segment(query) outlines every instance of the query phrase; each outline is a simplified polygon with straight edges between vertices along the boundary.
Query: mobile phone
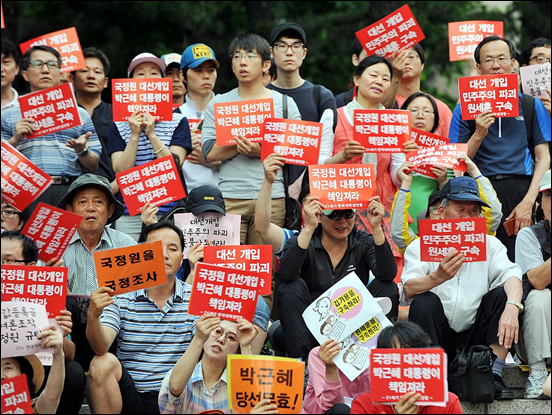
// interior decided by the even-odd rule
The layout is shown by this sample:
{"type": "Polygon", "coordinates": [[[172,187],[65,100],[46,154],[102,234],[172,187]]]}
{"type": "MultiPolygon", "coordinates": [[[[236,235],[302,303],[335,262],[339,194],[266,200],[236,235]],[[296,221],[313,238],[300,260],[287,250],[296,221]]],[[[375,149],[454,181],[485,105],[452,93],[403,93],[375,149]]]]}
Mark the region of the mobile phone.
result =
{"type": "Polygon", "coordinates": [[[504,221],[503,225],[506,232],[508,236],[510,236],[514,235],[515,231],[515,217],[511,218],[511,219],[504,221]]]}

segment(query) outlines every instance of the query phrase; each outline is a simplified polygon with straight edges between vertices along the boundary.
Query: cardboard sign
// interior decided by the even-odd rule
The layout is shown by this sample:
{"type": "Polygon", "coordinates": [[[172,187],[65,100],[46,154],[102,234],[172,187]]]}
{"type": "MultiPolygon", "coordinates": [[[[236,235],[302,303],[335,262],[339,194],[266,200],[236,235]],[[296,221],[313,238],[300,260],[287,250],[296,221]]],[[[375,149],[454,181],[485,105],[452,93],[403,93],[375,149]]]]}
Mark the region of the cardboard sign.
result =
{"type": "Polygon", "coordinates": [[[172,94],[172,78],[145,78],[133,79],[112,79],[112,86],[113,122],[127,121],[134,112],[139,110],[150,114],[158,121],[173,121],[172,94]]]}
{"type": "Polygon", "coordinates": [[[206,246],[204,249],[204,258],[202,262],[222,267],[236,269],[250,273],[254,273],[260,277],[258,293],[261,295],[270,295],[272,292],[272,248],[268,245],[238,245],[236,246],[206,246]]]}
{"type": "Polygon", "coordinates": [[[53,348],[42,349],[41,345],[43,340],[36,337],[43,328],[49,325],[48,315],[44,305],[39,304],[15,301],[1,302],[2,314],[2,326],[1,330],[2,352],[2,357],[15,357],[28,355],[46,351],[53,352],[53,348]]]}
{"type": "Polygon", "coordinates": [[[490,75],[459,78],[459,91],[462,116],[462,120],[466,120],[475,119],[481,113],[485,111],[492,111],[495,117],[517,117],[519,113],[518,75],[514,73],[510,74],[490,75]]]}
{"type": "Polygon", "coordinates": [[[450,139],[432,133],[426,132],[412,127],[411,132],[411,139],[416,142],[419,147],[434,147],[446,145],[450,144],[450,139]]]}
{"type": "Polygon", "coordinates": [[[369,204],[369,199],[376,195],[376,189],[375,174],[373,165],[369,164],[353,164],[347,165],[335,164],[333,165],[312,165],[308,166],[310,183],[310,195],[318,197],[320,202],[325,206],[325,209],[366,209],[369,204]]]}
{"type": "Polygon", "coordinates": [[[188,258],[190,250],[199,242],[204,246],[208,245],[207,241],[210,241],[213,246],[240,245],[240,237],[241,215],[234,215],[230,214],[224,215],[214,212],[207,212],[196,216],[191,213],[177,214],[174,215],[175,224],[181,228],[183,232],[185,242],[184,253],[184,258],[188,258]]]}
{"type": "Polygon", "coordinates": [[[59,259],[61,258],[74,234],[77,230],[83,218],[83,216],[40,202],[27,222],[22,231],[22,233],[32,238],[37,244],[39,251],[39,259],[46,262],[54,258],[59,259]]]}
{"type": "Polygon", "coordinates": [[[366,148],[366,153],[400,153],[404,152],[404,143],[410,140],[411,130],[411,112],[402,110],[363,110],[355,109],[353,125],[354,127],[354,139],[366,148]]]}
{"type": "Polygon", "coordinates": [[[466,144],[448,144],[443,146],[433,147],[421,147],[416,151],[406,153],[406,160],[414,164],[411,170],[436,179],[438,177],[431,172],[430,168],[434,166],[440,166],[464,172],[466,171],[466,166],[464,161],[459,161],[456,157],[467,154],[468,149],[466,144]]]}
{"type": "Polygon", "coordinates": [[[53,47],[55,49],[60,53],[62,60],[62,65],[61,72],[69,72],[78,70],[86,67],[86,63],[80,44],[75,26],[70,28],[54,32],[33,39],[19,45],[22,53],[23,54],[29,49],[34,46],[41,45],[53,47]]]}
{"type": "Polygon", "coordinates": [[[32,118],[36,129],[33,134],[27,134],[27,138],[30,139],[41,136],[82,125],[77,103],[73,91],[72,83],[64,83],[57,86],[21,96],[18,98],[21,114],[23,118],[32,118]]]}
{"type": "Polygon", "coordinates": [[[27,376],[23,373],[21,375],[1,381],[1,414],[32,414],[33,412],[31,402],[31,398],[28,385],[27,376]]]}
{"type": "Polygon", "coordinates": [[[143,206],[147,203],[156,206],[163,205],[187,197],[178,171],[172,155],[148,162],[116,174],[116,179],[130,216],[139,215],[143,206]]]}
{"type": "Polygon", "coordinates": [[[503,38],[503,22],[497,21],[464,21],[460,22],[448,22],[449,51],[450,62],[456,61],[465,60],[473,56],[475,50],[478,44],[485,38],[492,35],[497,35],[503,38]]]}
{"type": "Polygon", "coordinates": [[[439,262],[452,251],[456,250],[464,255],[464,262],[479,262],[486,261],[486,220],[483,216],[476,218],[454,219],[439,219],[437,220],[425,219],[419,221],[419,232],[421,241],[420,246],[420,256],[421,261],[430,262],[439,262]]]}
{"type": "Polygon", "coordinates": [[[53,182],[52,178],[46,173],[39,168],[7,142],[1,141],[1,184],[5,191],[2,196],[8,203],[21,212],[26,208],[44,192],[53,182]]]}
{"type": "Polygon", "coordinates": [[[164,261],[163,244],[160,240],[155,242],[143,243],[132,246],[101,251],[94,251],[94,260],[99,287],[109,287],[114,290],[113,296],[125,293],[164,285],[168,283],[164,261]]]}
{"type": "Polygon", "coordinates": [[[430,405],[444,407],[448,398],[447,383],[447,360],[443,348],[430,349],[426,348],[420,349],[407,348],[397,349],[380,349],[376,348],[371,351],[370,358],[371,362],[370,383],[371,387],[370,395],[373,402],[386,403],[397,403],[403,395],[411,391],[422,394],[415,405],[424,406],[430,405]]]}
{"type": "Polygon", "coordinates": [[[523,93],[530,95],[537,98],[549,96],[545,89],[551,89],[551,65],[549,61],[548,63],[520,67],[521,81],[522,89],[523,93]]]}
{"type": "Polygon", "coordinates": [[[275,152],[285,157],[284,163],[291,164],[302,165],[317,164],[318,162],[323,124],[316,122],[282,119],[266,119],[264,126],[264,135],[263,144],[261,150],[261,160],[263,161],[271,154],[275,152]]]}
{"type": "Polygon", "coordinates": [[[357,32],[356,35],[360,42],[367,52],[368,56],[376,54],[384,57],[388,57],[395,51],[402,51],[408,49],[425,38],[425,36],[413,15],[411,10],[408,5],[404,5],[396,11],[381,19],[375,23],[357,32]]]}
{"type": "Polygon", "coordinates": [[[192,291],[190,299],[188,314],[200,316],[206,313],[212,313],[221,319],[232,320],[246,319],[252,323],[257,303],[257,294],[259,290],[261,278],[256,274],[245,271],[230,269],[199,262],[196,267],[192,291]]]}
{"type": "Polygon", "coordinates": [[[237,145],[233,137],[243,136],[253,142],[263,142],[262,127],[266,118],[274,118],[274,103],[272,98],[267,99],[249,100],[226,103],[214,103],[216,142],[217,146],[232,145],[237,145]]]}
{"type": "Polygon", "coordinates": [[[297,414],[301,412],[303,400],[303,391],[305,363],[297,359],[269,356],[229,355],[227,362],[229,405],[234,413],[249,413],[260,400],[269,399],[271,404],[278,405],[278,414],[297,414]]]}
{"type": "Polygon", "coordinates": [[[66,306],[66,300],[68,268],[64,267],[53,267],[14,265],[3,265],[1,269],[1,301],[15,301],[30,302],[45,305],[49,318],[54,318],[59,315],[61,310],[65,310],[66,306]]]}

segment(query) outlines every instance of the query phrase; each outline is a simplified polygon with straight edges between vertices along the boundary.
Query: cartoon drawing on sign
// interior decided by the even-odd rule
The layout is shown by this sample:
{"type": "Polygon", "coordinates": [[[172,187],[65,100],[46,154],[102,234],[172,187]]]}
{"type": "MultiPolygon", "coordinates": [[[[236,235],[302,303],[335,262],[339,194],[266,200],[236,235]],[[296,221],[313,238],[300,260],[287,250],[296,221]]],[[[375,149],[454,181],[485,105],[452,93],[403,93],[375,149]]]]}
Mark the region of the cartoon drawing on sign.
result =
{"type": "Polygon", "coordinates": [[[316,305],[315,306],[314,311],[320,314],[320,318],[319,321],[321,321],[327,317],[329,313],[331,308],[331,304],[330,295],[328,294],[327,296],[323,297],[316,301],[316,305]]]}
{"type": "Polygon", "coordinates": [[[360,371],[362,370],[369,356],[368,350],[364,350],[361,346],[355,344],[351,344],[343,355],[343,362],[354,367],[356,369],[360,371]]]}

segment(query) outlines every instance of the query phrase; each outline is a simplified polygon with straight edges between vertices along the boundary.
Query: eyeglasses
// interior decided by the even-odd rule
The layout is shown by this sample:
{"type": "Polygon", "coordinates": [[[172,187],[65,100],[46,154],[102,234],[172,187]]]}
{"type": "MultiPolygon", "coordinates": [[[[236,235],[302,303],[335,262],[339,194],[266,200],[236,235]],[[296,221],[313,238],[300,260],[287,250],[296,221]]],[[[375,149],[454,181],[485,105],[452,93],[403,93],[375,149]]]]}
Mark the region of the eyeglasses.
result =
{"type": "Polygon", "coordinates": [[[406,56],[406,59],[409,60],[414,60],[420,57],[418,56],[420,55],[414,54],[410,54],[406,56]]]}
{"type": "Polygon", "coordinates": [[[7,219],[12,219],[16,216],[14,215],[20,215],[20,212],[18,212],[11,210],[1,210],[0,213],[2,218],[7,219]]]}
{"type": "Polygon", "coordinates": [[[434,205],[436,206],[430,206],[428,209],[431,213],[436,214],[437,214],[439,209],[439,205],[434,205]]]}
{"type": "Polygon", "coordinates": [[[274,45],[274,48],[279,52],[286,53],[290,47],[292,51],[294,53],[299,53],[303,51],[304,49],[304,45],[299,43],[295,43],[290,45],[283,43],[278,43],[274,45]]]}
{"type": "Polygon", "coordinates": [[[15,265],[19,263],[26,263],[26,261],[24,260],[20,260],[9,258],[2,258],[1,260],[1,264],[4,265],[15,265]]]}
{"type": "Polygon", "coordinates": [[[492,66],[495,61],[498,62],[499,65],[504,65],[510,62],[511,60],[512,59],[504,56],[502,56],[498,58],[487,58],[481,62],[481,64],[488,67],[488,66],[492,66]]]}
{"type": "Polygon", "coordinates": [[[46,62],[39,60],[32,60],[29,65],[34,68],[37,69],[42,70],[45,64],[49,69],[60,69],[61,67],[58,61],[51,60],[46,62]]]}
{"type": "Polygon", "coordinates": [[[240,60],[243,58],[244,58],[248,61],[254,60],[254,59],[258,57],[258,55],[252,53],[248,53],[244,55],[241,53],[237,52],[232,55],[232,59],[236,60],[240,60]]]}
{"type": "Polygon", "coordinates": [[[430,110],[425,109],[420,109],[414,108],[408,110],[414,115],[422,114],[425,116],[429,116],[434,114],[434,112],[430,110]]]}
{"type": "Polygon", "coordinates": [[[549,57],[547,57],[541,54],[538,55],[530,58],[529,61],[530,62],[535,59],[538,64],[542,64],[546,63],[551,62],[551,58],[549,57]]]}
{"type": "Polygon", "coordinates": [[[219,327],[219,328],[214,329],[210,334],[212,338],[218,339],[222,336],[224,336],[225,340],[227,341],[229,345],[234,345],[239,343],[237,336],[233,333],[225,333],[223,329],[219,327]]]}
{"type": "Polygon", "coordinates": [[[323,213],[331,220],[337,220],[343,217],[347,219],[352,219],[355,215],[355,211],[353,210],[334,210],[329,214],[323,213]]]}

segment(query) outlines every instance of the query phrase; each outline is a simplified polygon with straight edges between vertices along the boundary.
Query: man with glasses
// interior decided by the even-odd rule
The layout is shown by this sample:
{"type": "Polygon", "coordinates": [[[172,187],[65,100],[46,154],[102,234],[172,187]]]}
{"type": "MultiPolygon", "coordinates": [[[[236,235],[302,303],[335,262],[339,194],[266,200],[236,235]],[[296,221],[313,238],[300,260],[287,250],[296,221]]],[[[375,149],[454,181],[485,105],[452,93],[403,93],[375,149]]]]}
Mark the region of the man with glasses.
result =
{"type": "MultiPolygon", "coordinates": [[[[92,120],[84,108],[78,108],[79,114],[82,121],[81,125],[53,133],[29,139],[26,137],[35,130],[33,118],[23,118],[19,106],[8,109],[2,112],[1,129],[1,140],[8,142],[32,162],[53,178],[53,184],[34,202],[32,206],[41,201],[54,206],[66,192],[70,184],[78,177],[84,173],[89,172],[93,173],[97,170],[102,147],[95,130],[92,120]]],[[[31,93],[57,86],[60,82],[62,61],[60,54],[57,50],[48,46],[39,45],[31,48],[24,54],[21,63],[23,77],[30,85],[31,93]]]]}
{"type": "Polygon", "coordinates": [[[19,211],[3,199],[2,198],[1,205],[1,226],[2,232],[7,231],[19,231],[22,229],[30,215],[29,207],[23,211],[19,211]]]}
{"type": "MultiPolygon", "coordinates": [[[[520,65],[525,66],[549,63],[551,58],[551,40],[544,38],[538,38],[532,40],[525,46],[520,54],[520,65]]],[[[551,97],[552,95],[550,89],[546,89],[547,95],[539,97],[548,112],[549,116],[551,115],[551,97]]]]}

